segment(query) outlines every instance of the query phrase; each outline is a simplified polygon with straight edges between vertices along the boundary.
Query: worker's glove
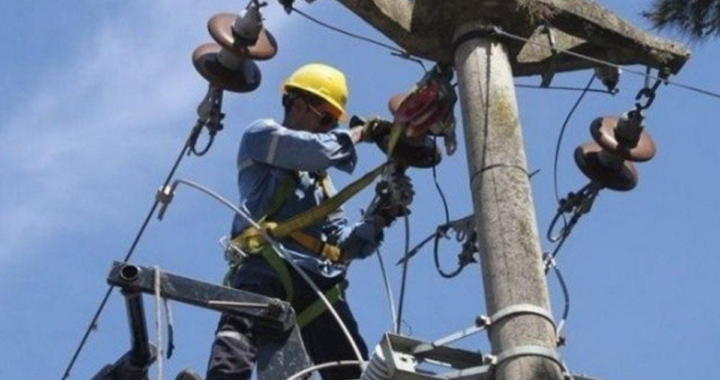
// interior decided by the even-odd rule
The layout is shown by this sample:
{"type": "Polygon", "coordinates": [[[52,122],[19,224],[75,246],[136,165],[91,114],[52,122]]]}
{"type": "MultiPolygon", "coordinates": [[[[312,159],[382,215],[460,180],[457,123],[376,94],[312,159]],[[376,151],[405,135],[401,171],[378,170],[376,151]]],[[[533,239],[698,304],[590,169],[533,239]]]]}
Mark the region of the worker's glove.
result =
{"type": "Polygon", "coordinates": [[[414,196],[414,190],[410,179],[404,172],[394,167],[388,167],[392,170],[384,175],[383,180],[378,183],[376,187],[376,196],[368,209],[369,214],[381,217],[385,227],[390,225],[399,217],[409,215],[411,211],[409,207],[413,200],[414,196]]]}
{"type": "Polygon", "coordinates": [[[361,127],[361,141],[366,142],[377,142],[390,133],[391,128],[393,124],[391,121],[386,120],[373,116],[366,119],[357,116],[353,116],[349,124],[352,127],[361,127]]]}

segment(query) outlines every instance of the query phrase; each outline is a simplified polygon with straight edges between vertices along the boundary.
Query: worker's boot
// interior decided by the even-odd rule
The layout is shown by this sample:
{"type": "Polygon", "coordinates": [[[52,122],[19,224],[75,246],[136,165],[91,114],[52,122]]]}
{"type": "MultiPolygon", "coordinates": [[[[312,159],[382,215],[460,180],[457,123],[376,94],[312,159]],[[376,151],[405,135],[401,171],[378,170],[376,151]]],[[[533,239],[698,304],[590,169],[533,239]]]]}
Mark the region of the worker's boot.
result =
{"type": "Polygon", "coordinates": [[[185,369],[180,372],[179,372],[175,378],[175,380],[203,380],[201,376],[197,373],[194,371],[190,369],[185,369]]]}

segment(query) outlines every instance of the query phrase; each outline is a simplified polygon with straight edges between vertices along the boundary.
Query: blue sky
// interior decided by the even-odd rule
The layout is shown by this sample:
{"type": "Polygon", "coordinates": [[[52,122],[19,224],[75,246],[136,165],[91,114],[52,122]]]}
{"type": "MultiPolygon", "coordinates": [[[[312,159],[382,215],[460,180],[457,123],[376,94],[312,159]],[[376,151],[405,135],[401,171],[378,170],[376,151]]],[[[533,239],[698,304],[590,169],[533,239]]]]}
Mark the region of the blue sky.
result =
{"type": "MultiPolygon", "coordinates": [[[[244,1],[160,1],[4,3],[0,17],[5,52],[0,62],[0,163],[0,305],[1,379],[60,379],[107,288],[105,280],[112,261],[123,259],[194,122],[196,108],[208,86],[190,63],[193,48],[210,40],[205,23],[214,13],[240,11],[244,1]]],[[[559,352],[573,371],[604,379],[637,379],[713,378],[720,355],[720,282],[718,174],[719,100],[674,86],[662,86],[645,122],[659,149],[654,160],[639,165],[640,185],[629,193],[602,192],[589,215],[584,216],[558,257],[570,290],[571,310],[566,327],[567,345],[559,352]]],[[[185,158],[175,177],[196,181],[235,201],[235,152],[244,125],[259,117],[280,117],[279,90],[283,78],[304,62],[321,61],[343,68],[351,81],[350,113],[390,117],[385,104],[391,95],[408,90],[423,74],[419,65],[392,57],[387,50],[322,29],[295,14],[289,16],[274,2],[264,10],[267,28],[278,38],[279,52],[273,60],[260,63],[264,83],[250,94],[225,94],[225,126],[207,156],[185,158]]],[[[226,270],[218,240],[229,231],[231,212],[201,193],[181,186],[163,221],[152,220],[130,261],[218,284],[226,270]]],[[[486,314],[479,265],[468,266],[455,280],[445,280],[436,273],[430,245],[411,262],[405,303],[403,332],[422,340],[434,340],[470,326],[477,315],[486,314]]],[[[544,237],[556,207],[553,185],[553,157],[559,129],[579,93],[516,88],[530,171],[540,169],[531,184],[543,250],[554,248],[544,237]]],[[[617,115],[630,109],[643,79],[625,72],[617,95],[589,94],[569,124],[560,152],[559,183],[561,195],[587,184],[571,159],[574,147],[590,139],[588,124],[599,115],[617,115]]],[[[130,348],[123,298],[115,291],[73,369],[70,379],[87,379],[130,348]]],[[[351,266],[349,298],[370,347],[392,326],[377,259],[372,257],[351,266]]],[[[185,366],[204,370],[218,314],[174,302],[175,355],[164,363],[166,379],[185,366]]],[[[410,170],[417,192],[410,223],[410,241],[413,246],[445,221],[442,205],[429,170],[410,170]]],[[[448,201],[451,220],[466,216],[472,210],[461,124],[458,153],[443,159],[436,174],[448,201]]],[[[720,93],[717,41],[691,45],[693,56],[674,81],[720,93]]],[[[297,7],[330,23],[376,39],[384,38],[336,2],[323,0],[310,5],[298,1],[297,7]]],[[[405,231],[400,222],[389,230],[382,253],[388,266],[395,297],[399,292],[401,268],[390,265],[403,254],[405,231]]],[[[613,0],[600,2],[645,29],[650,26],[637,15],[649,2],[613,0]]],[[[363,145],[357,176],[382,161],[380,150],[363,145]]],[[[441,261],[446,272],[452,269],[459,246],[451,241],[442,241],[441,261]]],[[[556,85],[584,86],[591,72],[556,75],[556,85]]],[[[368,190],[345,206],[350,218],[357,218],[372,196],[368,190]]],[[[553,310],[558,317],[564,304],[556,279],[548,278],[553,310]]],[[[484,333],[461,341],[462,346],[486,352],[490,346],[484,333]]],[[[336,185],[348,184],[352,177],[336,172],[336,185]]],[[[517,83],[538,84],[540,78],[518,78],[517,83]]],[[[150,298],[145,298],[149,317],[155,310],[150,298]]]]}

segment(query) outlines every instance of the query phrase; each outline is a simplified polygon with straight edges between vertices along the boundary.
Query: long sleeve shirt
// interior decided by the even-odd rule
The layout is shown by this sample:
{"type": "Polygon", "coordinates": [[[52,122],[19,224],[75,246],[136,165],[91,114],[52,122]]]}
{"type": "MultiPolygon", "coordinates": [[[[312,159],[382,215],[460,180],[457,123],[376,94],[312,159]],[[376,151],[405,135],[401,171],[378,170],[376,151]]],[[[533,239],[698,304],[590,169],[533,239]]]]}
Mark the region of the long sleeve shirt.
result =
{"type": "MultiPolygon", "coordinates": [[[[267,216],[268,211],[272,222],[282,222],[320,204],[325,198],[318,173],[325,173],[331,167],[350,174],[354,170],[357,160],[354,144],[346,130],[334,130],[328,133],[314,133],[289,129],[270,119],[261,119],[251,124],[242,137],[237,158],[238,170],[238,186],[240,194],[240,207],[251,215],[256,221],[267,216]],[[274,196],[286,181],[292,181],[295,185],[277,210],[270,210],[274,196]]],[[[378,247],[383,232],[371,218],[350,225],[341,207],[318,223],[302,231],[331,244],[339,246],[343,251],[346,259],[345,263],[333,263],[303,248],[288,238],[281,241],[293,261],[304,269],[326,277],[336,277],[344,274],[350,260],[367,257],[378,247]]],[[[233,221],[232,232],[235,236],[249,226],[248,221],[237,215],[233,221]]]]}

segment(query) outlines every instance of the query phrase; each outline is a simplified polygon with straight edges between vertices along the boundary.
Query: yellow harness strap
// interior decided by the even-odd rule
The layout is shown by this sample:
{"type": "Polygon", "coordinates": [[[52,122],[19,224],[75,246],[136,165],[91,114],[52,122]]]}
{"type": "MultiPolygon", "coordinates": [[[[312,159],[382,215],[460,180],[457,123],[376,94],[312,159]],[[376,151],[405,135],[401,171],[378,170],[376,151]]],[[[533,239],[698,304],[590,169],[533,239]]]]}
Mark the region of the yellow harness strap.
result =
{"type": "Polygon", "coordinates": [[[323,201],[317,206],[291,218],[277,225],[273,232],[273,237],[282,238],[288,236],[291,232],[301,230],[315,224],[337,209],[349,199],[374,181],[375,178],[381,174],[385,167],[389,165],[391,161],[387,161],[350,184],[333,196],[323,201]]]}
{"type": "MultiPolygon", "coordinates": [[[[343,257],[341,249],[339,247],[327,243],[318,238],[300,231],[293,231],[287,236],[304,248],[326,259],[337,262],[343,257]]],[[[236,237],[232,239],[232,243],[245,252],[252,253],[267,245],[267,242],[259,230],[253,227],[249,227],[236,237]]],[[[279,224],[271,222],[265,222],[260,225],[264,231],[272,237],[276,237],[274,231],[279,224]]]]}
{"type": "MultiPolygon", "coordinates": [[[[296,319],[297,323],[300,328],[303,328],[327,310],[325,303],[320,299],[319,298],[301,312],[300,312],[296,319]]],[[[342,281],[324,293],[325,296],[331,304],[343,298],[345,289],[347,288],[347,281],[342,281]]]]}

